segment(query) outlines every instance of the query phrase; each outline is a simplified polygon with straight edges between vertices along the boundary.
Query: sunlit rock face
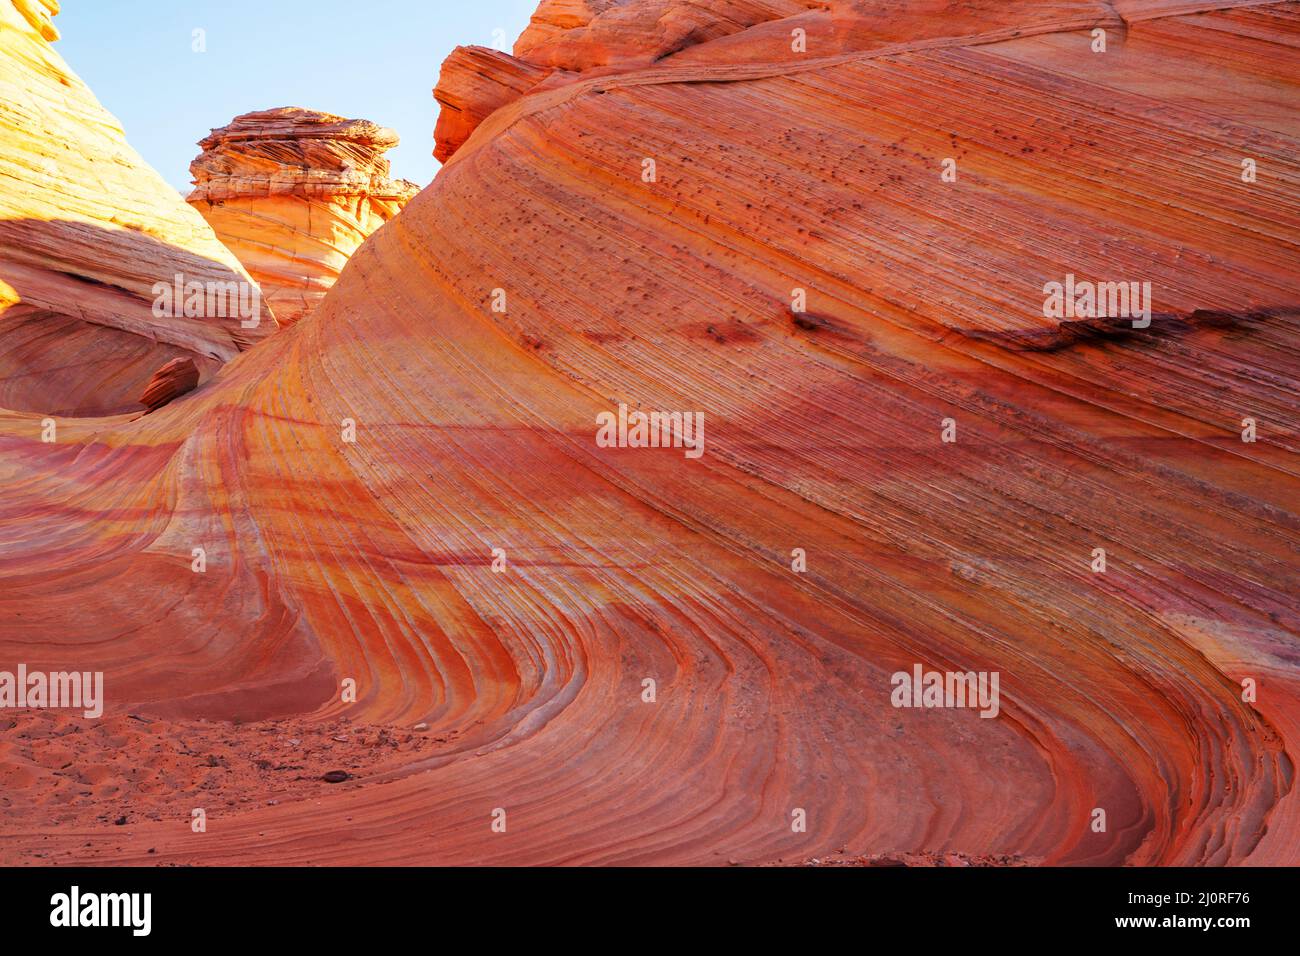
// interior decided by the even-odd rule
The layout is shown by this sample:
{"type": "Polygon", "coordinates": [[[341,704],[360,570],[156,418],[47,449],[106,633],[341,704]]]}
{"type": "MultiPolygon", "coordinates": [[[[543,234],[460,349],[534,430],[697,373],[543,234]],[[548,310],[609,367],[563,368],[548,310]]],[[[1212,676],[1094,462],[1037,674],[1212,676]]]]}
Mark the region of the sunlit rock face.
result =
{"type": "Polygon", "coordinates": [[[158,283],[170,289],[190,283],[252,286],[248,275],[198,214],[129,146],[120,126],[50,45],[59,36],[50,19],[59,7],[49,0],[0,1],[0,408],[92,416],[140,409],[136,400],[152,372],[171,358],[190,357],[205,376],[277,327],[269,311],[253,317],[201,309],[159,301],[158,283]]]}
{"type": "Polygon", "coordinates": [[[395,132],[372,123],[299,108],[279,108],[241,115],[200,142],[203,153],[190,165],[196,188],[187,198],[258,281],[281,324],[288,325],[300,320],[318,305],[355,249],[414,196],[419,188],[406,180],[389,180],[389,164],[382,154],[399,143],[395,132]]]}
{"type": "MultiPolygon", "coordinates": [[[[435,96],[441,106],[435,156],[445,162],[487,115],[530,90],[553,88],[584,77],[605,76],[649,68],[708,64],[714,69],[700,81],[727,79],[733,70],[795,69],[829,56],[881,50],[900,43],[911,49],[931,43],[964,42],[979,34],[981,41],[1047,30],[1052,32],[1118,21],[1106,0],[1042,0],[1034,4],[980,0],[543,0],[516,44],[513,57],[479,47],[458,48],[444,63],[435,96]]],[[[1162,0],[1142,0],[1143,9],[1162,0]]]]}
{"type": "Polygon", "coordinates": [[[443,63],[435,97],[440,109],[435,135],[436,145],[434,155],[441,163],[450,158],[479,124],[498,108],[513,101],[551,75],[556,70],[538,67],[499,51],[473,46],[457,48],[443,63]]]}
{"type": "MultiPolygon", "coordinates": [[[[1297,5],[999,3],[845,4],[756,21],[645,64],[603,72],[577,56],[476,123],[431,186],[360,247],[317,311],[226,366],[218,379],[132,423],[64,423],[49,443],[33,415],[0,414],[0,662],[105,671],[105,723],[54,739],[87,755],[137,741],[170,776],[157,793],[114,757],[90,797],[37,742],[0,753],[0,859],[139,863],[750,864],[827,858],[1095,864],[1273,864],[1298,862],[1300,480],[1296,73],[1284,63],[1297,5]],[[605,422],[646,411],[703,415],[702,450],[597,441],[605,422]],[[975,708],[898,683],[934,673],[998,676],[996,706],[975,708]],[[1138,283],[1122,315],[1082,311],[1084,283],[1138,283]],[[197,837],[169,813],[221,794],[220,825],[197,837]],[[291,751],[305,767],[353,773],[336,787],[266,757],[291,751]],[[104,823],[107,786],[132,827],[104,823]]],[[[625,7],[591,2],[548,5],[552,43],[625,7]]]]}

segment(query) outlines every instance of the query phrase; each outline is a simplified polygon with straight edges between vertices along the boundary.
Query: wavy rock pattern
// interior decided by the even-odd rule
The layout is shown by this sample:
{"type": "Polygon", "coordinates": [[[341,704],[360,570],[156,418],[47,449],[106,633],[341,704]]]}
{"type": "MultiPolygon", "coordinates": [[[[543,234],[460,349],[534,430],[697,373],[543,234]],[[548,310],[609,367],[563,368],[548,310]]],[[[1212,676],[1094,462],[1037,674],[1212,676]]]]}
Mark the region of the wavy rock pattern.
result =
{"type": "Polygon", "coordinates": [[[255,328],[246,328],[239,317],[154,315],[155,282],[173,283],[176,274],[196,282],[249,282],[249,277],[203,221],[127,143],[120,126],[49,44],[59,35],[50,19],[59,6],[51,0],[0,1],[0,268],[0,407],[64,414],[107,414],[139,408],[136,399],[151,373],[170,358],[191,357],[206,377],[225,361],[275,329],[275,319],[267,313],[255,328]]]}
{"type": "MultiPolygon", "coordinates": [[[[0,501],[0,661],[105,670],[110,719],[150,714],[140,771],[89,783],[58,776],[72,749],[35,718],[14,726],[1,770],[12,794],[66,793],[58,825],[17,809],[0,835],[0,860],[192,863],[760,863],[825,857],[1155,864],[1297,863],[1300,825],[1296,786],[1300,536],[1297,156],[1295,122],[1297,3],[1265,3],[1122,22],[1108,11],[1115,47],[1099,55],[1074,10],[1045,22],[1042,3],[953,4],[970,36],[894,36],[870,49],[736,63],[737,34],[719,61],[655,65],[538,88],[490,113],[421,196],[359,249],[317,312],[224,367],[217,381],[137,422],[65,422],[46,445],[34,415],[0,415],[6,493],[0,501]],[[1152,325],[1045,320],[1043,284],[1066,275],[1153,283],[1152,325]],[[426,723],[429,745],[354,756],[338,786],[304,785],[268,755],[307,742],[309,765],[329,747],[285,721],[332,727],[345,716],[368,742],[426,723]],[[706,454],[596,446],[595,416],[618,406],[706,413],[706,454]],[[891,674],[914,666],[1001,674],[1001,713],[891,707],[891,674]],[[205,748],[231,767],[264,766],[239,797],[226,774],[201,787],[205,748]],[[132,806],[128,828],[98,820],[105,804],[132,806]],[[206,834],[187,826],[195,800],[211,801],[206,834]]],[[[542,9],[600,12],[591,0],[542,9]]]]}
{"type": "Polygon", "coordinates": [[[241,115],[199,143],[204,152],[190,165],[196,186],[188,198],[259,283],[281,324],[298,322],[318,305],[355,249],[419,191],[412,182],[389,180],[389,163],[381,155],[399,143],[395,132],[365,120],[355,120],[298,108],[280,108],[241,115]]]}
{"type": "Polygon", "coordinates": [[[459,47],[444,63],[435,97],[442,107],[434,156],[445,162],[485,117],[527,92],[560,86],[584,76],[607,76],[656,65],[709,64],[717,68],[696,80],[751,76],[756,68],[779,71],[821,62],[826,56],[888,50],[892,45],[911,50],[932,43],[970,43],[1034,33],[1105,24],[1120,27],[1124,23],[1105,0],[1047,0],[1032,4],[1009,4],[993,0],[737,0],[544,0],[515,47],[513,57],[480,47],[459,47]]]}

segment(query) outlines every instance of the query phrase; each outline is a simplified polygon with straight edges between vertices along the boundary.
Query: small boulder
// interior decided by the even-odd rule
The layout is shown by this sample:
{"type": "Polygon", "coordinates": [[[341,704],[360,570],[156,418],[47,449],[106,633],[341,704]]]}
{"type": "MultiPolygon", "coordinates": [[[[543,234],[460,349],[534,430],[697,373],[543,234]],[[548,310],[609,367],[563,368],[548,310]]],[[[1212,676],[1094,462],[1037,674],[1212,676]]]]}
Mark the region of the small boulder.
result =
{"type": "Polygon", "coordinates": [[[199,370],[191,358],[176,358],[166,363],[156,371],[145,388],[139,400],[151,412],[160,408],[182,395],[197,387],[199,380],[199,370]]]}

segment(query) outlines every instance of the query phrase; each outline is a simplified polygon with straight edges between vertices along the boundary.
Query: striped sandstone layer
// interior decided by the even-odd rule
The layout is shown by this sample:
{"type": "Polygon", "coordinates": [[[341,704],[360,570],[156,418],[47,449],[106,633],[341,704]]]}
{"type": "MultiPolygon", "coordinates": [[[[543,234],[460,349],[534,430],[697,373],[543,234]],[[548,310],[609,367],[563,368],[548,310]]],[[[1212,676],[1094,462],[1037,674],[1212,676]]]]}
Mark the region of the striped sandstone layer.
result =
{"type": "Polygon", "coordinates": [[[203,151],[190,166],[195,186],[187,201],[198,210],[258,282],[282,325],[298,322],[319,304],[354,251],[369,235],[394,216],[419,190],[412,182],[389,179],[389,162],[381,155],[400,141],[393,131],[373,123],[299,108],[280,108],[243,114],[199,143],[203,151]]]}
{"type": "Polygon", "coordinates": [[[51,19],[59,6],[52,0],[0,1],[0,407],[65,415],[94,415],[139,410],[138,395],[155,370],[174,358],[192,358],[206,379],[224,362],[277,328],[269,311],[251,328],[238,316],[155,315],[155,283],[173,285],[178,274],[187,282],[249,283],[249,276],[196,212],[127,144],[121,127],[50,45],[59,35],[51,19]]]}
{"type": "Polygon", "coordinates": [[[1297,565],[1300,551],[1298,235],[1295,103],[1298,4],[1161,5],[1105,5],[1108,52],[1091,53],[1093,4],[917,4],[919,38],[792,59],[769,46],[763,22],[655,63],[537,88],[487,114],[424,193],[359,249],[317,312],[224,367],[218,380],[135,422],[64,421],[52,446],[31,414],[0,413],[0,665],[105,670],[106,720],[78,734],[31,716],[5,735],[0,862],[706,864],[846,859],[959,859],[1108,864],[1274,864],[1300,861],[1297,565]],[[1043,284],[1066,277],[1152,282],[1151,326],[1044,319],[1043,284]],[[597,446],[596,416],[620,405],[706,414],[706,453],[597,446]],[[1000,673],[1000,713],[891,707],[891,674],[914,667],[1000,673]],[[969,35],[934,37],[940,7],[969,35]],[[208,807],[207,832],[191,832],[192,808],[208,807]],[[353,775],[336,786],[319,781],[328,765],[353,775]]]}

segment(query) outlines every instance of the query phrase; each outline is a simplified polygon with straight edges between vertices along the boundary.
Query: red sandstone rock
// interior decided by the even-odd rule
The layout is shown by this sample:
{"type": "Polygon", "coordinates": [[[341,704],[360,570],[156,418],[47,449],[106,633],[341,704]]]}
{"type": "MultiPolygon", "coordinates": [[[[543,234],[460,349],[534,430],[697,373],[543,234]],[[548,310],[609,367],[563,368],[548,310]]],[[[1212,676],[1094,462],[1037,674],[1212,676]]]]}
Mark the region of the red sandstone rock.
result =
{"type": "MultiPolygon", "coordinates": [[[[770,50],[789,24],[771,20],[694,45],[645,67],[552,77],[488,114],[430,187],[358,250],[313,319],[269,338],[194,397],[131,423],[70,423],[47,445],[31,416],[0,413],[0,660],[104,670],[116,712],[66,749],[98,754],[133,816],[131,842],[106,820],[121,798],[59,786],[52,735],[0,738],[0,862],[244,863],[637,864],[855,860],[863,863],[1294,864],[1300,835],[1297,563],[1300,357],[1295,74],[1285,59],[1296,6],[1264,3],[1196,13],[1148,2],[1128,25],[1087,5],[951,2],[863,30],[827,28],[839,52],[795,62],[770,50]],[[1151,280],[1155,317],[1146,329],[1044,316],[1043,283],[1066,276],[1151,280]],[[915,666],[1001,673],[1000,715],[892,706],[891,675],[915,666]],[[620,405],[706,414],[706,454],[597,445],[596,417],[620,405]],[[211,792],[190,747],[235,767],[213,785],[222,796],[255,794],[198,841],[174,817],[177,795],[211,792]],[[122,714],[145,711],[171,786],[152,793],[114,755],[122,714]],[[288,730],[308,744],[293,799],[274,800],[288,730]],[[1117,40],[1103,56],[1090,50],[1094,13],[1117,40]],[[357,780],[331,788],[317,777],[345,765],[357,780]],[[510,813],[507,834],[489,828],[496,807],[510,813]],[[1245,417],[1259,423],[1258,441],[1240,440],[1245,417]]],[[[613,3],[562,6],[585,24],[613,3]]]]}
{"type": "Polygon", "coordinates": [[[527,29],[516,44],[514,53],[529,62],[578,72],[600,67],[630,68],[649,65],[683,49],[741,32],[759,24],[791,18],[828,5],[822,0],[634,0],[543,0],[527,29]]]}
{"type": "Polygon", "coordinates": [[[199,371],[192,360],[185,358],[177,358],[167,363],[155,372],[138,400],[151,412],[167,404],[176,398],[196,388],[199,381],[199,371]]]}
{"type": "Polygon", "coordinates": [[[435,135],[437,143],[434,155],[441,162],[446,162],[484,119],[498,108],[515,100],[556,71],[540,68],[500,52],[482,47],[459,47],[444,61],[435,97],[441,108],[435,135]]]}
{"type": "MultiPolygon", "coordinates": [[[[544,0],[514,48],[515,57],[476,48],[472,55],[459,48],[444,63],[435,96],[441,105],[435,157],[445,162],[488,115],[529,91],[555,87],[582,77],[606,76],[656,67],[662,77],[666,66],[681,67],[681,80],[718,81],[811,66],[833,56],[933,44],[960,43],[1107,24],[1119,31],[1123,23],[1103,0],[1041,0],[1030,5],[999,0],[667,0],[544,0]],[[712,68],[711,74],[691,70],[702,64],[712,68]]],[[[1144,10],[1167,0],[1130,0],[1144,10]]]]}
{"type": "Polygon", "coordinates": [[[309,314],[324,296],[355,249],[414,196],[419,188],[406,180],[389,180],[389,163],[381,155],[399,143],[396,133],[376,124],[298,108],[282,108],[244,114],[200,142],[203,152],[190,166],[196,186],[188,198],[260,284],[282,325],[292,324],[309,314]]]}

